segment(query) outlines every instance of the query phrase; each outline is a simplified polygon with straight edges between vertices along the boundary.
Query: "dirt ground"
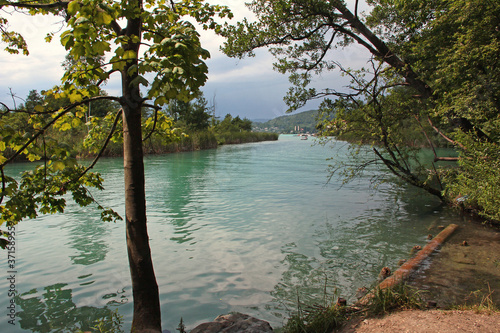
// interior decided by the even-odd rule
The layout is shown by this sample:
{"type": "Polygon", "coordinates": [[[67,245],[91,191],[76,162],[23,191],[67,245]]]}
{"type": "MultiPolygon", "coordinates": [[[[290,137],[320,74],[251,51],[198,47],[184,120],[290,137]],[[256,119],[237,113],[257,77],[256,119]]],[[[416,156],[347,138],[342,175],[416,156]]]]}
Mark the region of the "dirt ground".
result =
{"type": "Polygon", "coordinates": [[[489,333],[500,332],[500,313],[483,314],[472,311],[452,311],[434,310],[422,311],[411,310],[396,312],[381,318],[371,318],[349,323],[340,333],[354,333],[392,332],[411,333],[454,333],[458,332],[463,333],[489,333]]]}
{"type": "Polygon", "coordinates": [[[436,309],[424,311],[416,310],[399,311],[377,318],[356,319],[350,322],[340,331],[341,333],[390,332],[430,332],[435,333],[462,332],[487,333],[500,332],[500,312],[484,312],[449,310],[452,306],[463,305],[486,305],[491,302],[500,309],[500,229],[486,226],[465,217],[459,228],[428,261],[412,275],[409,284],[421,290],[421,295],[424,301],[437,303],[436,309]]]}

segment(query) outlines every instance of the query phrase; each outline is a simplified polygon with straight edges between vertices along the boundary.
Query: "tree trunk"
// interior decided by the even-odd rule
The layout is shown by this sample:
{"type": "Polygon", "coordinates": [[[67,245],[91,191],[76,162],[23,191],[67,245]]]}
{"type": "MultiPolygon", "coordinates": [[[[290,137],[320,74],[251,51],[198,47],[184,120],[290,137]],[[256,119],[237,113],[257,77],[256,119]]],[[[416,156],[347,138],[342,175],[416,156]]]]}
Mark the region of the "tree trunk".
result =
{"type": "MultiPolygon", "coordinates": [[[[122,72],[122,97],[121,104],[123,108],[123,141],[124,163],[125,198],[126,232],[128,254],[132,285],[134,308],[132,327],[132,332],[161,332],[161,314],[158,287],[153,267],[147,229],[145,189],[141,120],[143,98],[140,95],[139,85],[131,85],[132,80],[138,76],[137,72],[130,72],[129,68],[137,64],[137,58],[128,62],[122,72]]],[[[141,20],[139,16],[129,20],[124,33],[128,36],[141,36],[141,20]]],[[[124,50],[132,50],[138,54],[140,42],[126,44],[124,50]]],[[[140,9],[142,5],[140,0],[133,3],[140,9]]]]}
{"type": "Polygon", "coordinates": [[[345,5],[336,5],[336,8],[340,11],[342,15],[349,23],[356,30],[369,41],[373,47],[368,49],[371,53],[385,62],[397,71],[401,75],[404,77],[407,83],[418,91],[421,95],[420,97],[424,99],[431,98],[433,94],[433,90],[423,81],[419,77],[413,70],[410,65],[406,63],[390,50],[390,48],[380,39],[362,22],[358,18],[349,11],[345,5]]]}
{"type": "Polygon", "coordinates": [[[161,314],[159,300],[159,293],[152,262],[146,219],[145,183],[143,157],[141,127],[141,109],[140,105],[123,112],[124,162],[126,229],[127,247],[132,284],[134,307],[132,327],[132,332],[161,332],[161,314]]]}

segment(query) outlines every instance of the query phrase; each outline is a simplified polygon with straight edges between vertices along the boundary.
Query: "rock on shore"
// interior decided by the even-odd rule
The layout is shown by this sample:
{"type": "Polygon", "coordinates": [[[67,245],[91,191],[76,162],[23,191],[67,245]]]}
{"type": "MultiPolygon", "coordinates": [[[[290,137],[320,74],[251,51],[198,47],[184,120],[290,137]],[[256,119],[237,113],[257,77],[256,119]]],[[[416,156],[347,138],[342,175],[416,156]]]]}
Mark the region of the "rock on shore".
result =
{"type": "Polygon", "coordinates": [[[233,314],[219,315],[214,321],[203,323],[194,328],[190,333],[237,333],[235,332],[244,333],[252,333],[273,332],[272,328],[268,322],[255,318],[245,314],[237,313],[231,313],[233,314]]]}

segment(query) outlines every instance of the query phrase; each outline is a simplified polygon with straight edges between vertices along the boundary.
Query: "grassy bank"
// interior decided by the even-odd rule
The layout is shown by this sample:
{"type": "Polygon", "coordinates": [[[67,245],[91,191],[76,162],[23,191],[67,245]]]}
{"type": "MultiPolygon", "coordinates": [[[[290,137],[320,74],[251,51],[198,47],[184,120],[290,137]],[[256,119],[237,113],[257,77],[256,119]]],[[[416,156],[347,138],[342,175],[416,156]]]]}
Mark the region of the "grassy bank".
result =
{"type": "Polygon", "coordinates": [[[373,317],[384,314],[403,309],[421,309],[425,308],[424,303],[421,299],[418,291],[403,284],[383,290],[374,290],[374,297],[370,299],[368,303],[361,306],[347,306],[340,298],[337,302],[329,304],[315,304],[309,305],[299,304],[297,312],[293,313],[283,328],[275,331],[282,333],[315,333],[322,332],[329,333],[342,328],[349,321],[360,317],[365,318],[373,317]]]}

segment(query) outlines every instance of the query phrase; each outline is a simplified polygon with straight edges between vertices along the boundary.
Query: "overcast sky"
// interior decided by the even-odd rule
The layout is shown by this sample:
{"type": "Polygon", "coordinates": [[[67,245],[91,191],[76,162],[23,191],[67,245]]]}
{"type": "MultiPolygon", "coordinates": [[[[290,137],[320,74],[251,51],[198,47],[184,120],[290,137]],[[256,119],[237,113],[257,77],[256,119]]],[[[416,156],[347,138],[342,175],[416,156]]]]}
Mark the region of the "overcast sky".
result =
{"type": "MultiPolygon", "coordinates": [[[[255,58],[246,58],[241,60],[228,58],[218,50],[224,39],[212,33],[200,30],[203,47],[211,52],[211,58],[207,62],[209,70],[209,79],[203,90],[207,99],[211,102],[215,96],[216,106],[216,115],[222,117],[228,113],[251,119],[271,119],[285,114],[287,107],[282,100],[290,85],[287,76],[273,71],[272,64],[274,60],[267,50],[257,50],[255,58]]],[[[2,16],[8,19],[12,28],[23,35],[28,43],[30,55],[11,55],[2,50],[0,52],[0,62],[2,66],[0,73],[0,101],[12,105],[10,90],[21,98],[25,98],[30,90],[46,90],[57,84],[62,76],[63,72],[61,65],[66,53],[56,37],[50,44],[43,41],[47,33],[61,30],[61,19],[50,16],[39,16],[31,17],[18,14],[11,16],[2,11],[2,16]]],[[[368,58],[366,51],[358,48],[352,48],[348,50],[336,51],[336,60],[347,66],[362,66],[368,58]]],[[[210,3],[217,3],[229,6],[235,16],[232,23],[245,17],[252,18],[253,14],[244,6],[245,0],[214,0],[210,3]]],[[[346,82],[337,72],[316,77],[316,85],[340,89],[346,82]]],[[[109,81],[105,88],[111,95],[119,92],[119,81],[109,81]]],[[[318,104],[313,102],[306,105],[301,111],[316,108],[318,104]]],[[[1,44],[2,49],[6,46],[1,44]]]]}

